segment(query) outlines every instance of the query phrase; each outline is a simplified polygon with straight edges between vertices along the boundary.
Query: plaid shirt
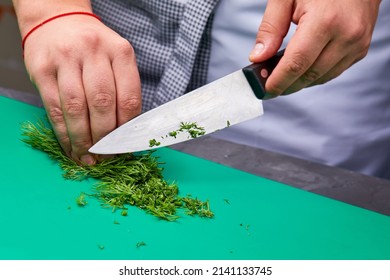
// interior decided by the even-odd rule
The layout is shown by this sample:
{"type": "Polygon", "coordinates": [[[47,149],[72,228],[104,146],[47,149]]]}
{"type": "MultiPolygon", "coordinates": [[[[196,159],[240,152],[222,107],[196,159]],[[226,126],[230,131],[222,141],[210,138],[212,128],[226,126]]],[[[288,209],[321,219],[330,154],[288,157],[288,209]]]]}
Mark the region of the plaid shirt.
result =
{"type": "Polygon", "coordinates": [[[143,111],[146,111],[178,97],[206,83],[211,44],[211,29],[214,9],[219,0],[110,0],[93,0],[92,4],[95,13],[101,17],[104,23],[129,41],[135,50],[137,61],[142,83],[143,111]]]}

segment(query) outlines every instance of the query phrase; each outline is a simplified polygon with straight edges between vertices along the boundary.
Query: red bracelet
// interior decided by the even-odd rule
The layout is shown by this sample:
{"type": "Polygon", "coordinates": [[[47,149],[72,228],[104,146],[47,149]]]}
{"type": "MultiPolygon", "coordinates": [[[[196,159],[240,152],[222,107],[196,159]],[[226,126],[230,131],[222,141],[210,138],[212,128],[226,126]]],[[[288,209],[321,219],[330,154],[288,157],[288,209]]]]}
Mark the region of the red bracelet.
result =
{"type": "Polygon", "coordinates": [[[96,15],[92,13],[86,12],[68,12],[70,13],[65,13],[54,16],[42,22],[31,29],[24,37],[22,41],[22,50],[24,50],[25,43],[28,37],[36,30],[45,24],[51,21],[61,17],[73,15],[85,15],[94,17],[101,21],[101,19],[96,15]]]}

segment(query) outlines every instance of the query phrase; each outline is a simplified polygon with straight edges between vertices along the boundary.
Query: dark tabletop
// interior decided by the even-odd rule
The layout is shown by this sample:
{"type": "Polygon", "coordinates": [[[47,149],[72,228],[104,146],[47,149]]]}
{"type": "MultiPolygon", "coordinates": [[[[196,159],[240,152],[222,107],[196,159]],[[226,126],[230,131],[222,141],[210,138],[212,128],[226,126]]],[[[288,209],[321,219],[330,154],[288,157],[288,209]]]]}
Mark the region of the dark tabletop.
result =
{"type": "MultiPolygon", "coordinates": [[[[196,139],[171,146],[174,149],[203,158],[250,173],[318,194],[390,216],[390,181],[374,177],[364,175],[344,169],[329,166],[281,154],[230,142],[209,136],[196,139]]],[[[41,106],[41,101],[37,95],[6,89],[0,87],[0,95],[6,96],[26,102],[34,105],[41,106]]]]}

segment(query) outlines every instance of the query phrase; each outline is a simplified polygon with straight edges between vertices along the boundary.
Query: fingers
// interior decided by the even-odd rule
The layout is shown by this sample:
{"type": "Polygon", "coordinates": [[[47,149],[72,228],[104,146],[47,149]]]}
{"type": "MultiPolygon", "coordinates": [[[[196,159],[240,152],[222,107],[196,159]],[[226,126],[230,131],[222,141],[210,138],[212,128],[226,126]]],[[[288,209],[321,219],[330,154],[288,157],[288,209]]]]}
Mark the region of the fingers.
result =
{"type": "Polygon", "coordinates": [[[338,56],[342,51],[338,49],[336,44],[328,44],[310,67],[296,80],[285,90],[283,91],[283,95],[287,95],[298,91],[303,88],[323,84],[335,78],[341,74],[352,65],[356,62],[353,56],[345,55],[347,56],[338,56]]]}
{"type": "MultiPolygon", "coordinates": [[[[349,57],[346,57],[340,61],[331,69],[325,74],[320,78],[314,82],[306,86],[308,87],[326,83],[327,82],[332,80],[340,75],[346,70],[353,65],[356,61],[349,57]]],[[[293,90],[295,91],[290,91],[292,92],[296,92],[297,90],[293,90]]],[[[303,87],[299,88],[298,87],[298,91],[300,89],[303,87]]]]}
{"type": "Polygon", "coordinates": [[[277,96],[283,93],[291,93],[313,83],[331,69],[340,59],[338,54],[334,55],[332,46],[326,49],[331,37],[329,33],[320,26],[315,18],[309,18],[300,22],[299,27],[292,37],[285,51],[284,57],[280,61],[267,81],[266,86],[266,92],[273,96],[277,96]]]}
{"type": "Polygon", "coordinates": [[[133,49],[129,43],[124,39],[120,44],[120,46],[112,59],[112,68],[115,78],[115,83],[117,94],[117,125],[119,126],[123,124],[141,113],[142,107],[141,88],[141,84],[133,49]]]}
{"type": "Polygon", "coordinates": [[[37,78],[32,80],[36,85],[40,93],[44,106],[46,109],[47,115],[58,141],[66,155],[71,156],[71,146],[63,113],[60,99],[58,87],[56,70],[53,70],[53,74],[46,73],[41,75],[37,75],[37,78]]]}
{"type": "Polygon", "coordinates": [[[91,140],[90,147],[114,129],[117,127],[116,112],[116,92],[114,76],[111,67],[111,63],[107,57],[101,58],[95,56],[87,59],[83,67],[82,79],[83,81],[86,99],[85,104],[88,106],[87,111],[89,110],[89,123],[91,134],[91,140]]]}
{"type": "Polygon", "coordinates": [[[283,39],[286,35],[289,29],[293,10],[293,0],[269,0],[264,15],[257,34],[255,45],[249,56],[250,61],[255,62],[260,62],[269,58],[275,54],[281,46],[283,39]]]}
{"type": "MultiPolygon", "coordinates": [[[[81,162],[87,164],[94,164],[95,160],[93,156],[88,153],[88,149],[92,146],[92,141],[90,123],[87,102],[82,79],[82,72],[81,67],[76,64],[69,63],[62,66],[58,71],[58,81],[59,97],[60,101],[66,128],[66,132],[58,129],[57,137],[60,142],[70,142],[70,156],[77,162],[81,162]]],[[[55,126],[59,127],[59,124],[55,122],[55,126]]]]}

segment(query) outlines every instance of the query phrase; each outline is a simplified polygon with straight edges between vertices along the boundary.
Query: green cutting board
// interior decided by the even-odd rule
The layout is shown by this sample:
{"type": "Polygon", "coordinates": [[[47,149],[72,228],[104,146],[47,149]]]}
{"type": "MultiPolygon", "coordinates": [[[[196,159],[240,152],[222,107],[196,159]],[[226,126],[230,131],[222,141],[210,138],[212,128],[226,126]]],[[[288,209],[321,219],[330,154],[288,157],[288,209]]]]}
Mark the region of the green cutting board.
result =
{"type": "Polygon", "coordinates": [[[59,167],[43,153],[32,149],[21,141],[20,124],[25,121],[34,121],[44,116],[44,110],[9,99],[0,97],[1,129],[0,146],[1,151],[0,170],[0,259],[160,259],[165,260],[180,259],[189,260],[219,259],[223,260],[254,259],[390,259],[390,217],[378,214],[240,171],[166,148],[159,149],[157,153],[165,163],[165,179],[177,182],[182,195],[190,194],[201,199],[208,199],[215,214],[213,219],[186,216],[184,212],[179,213],[181,218],[173,223],[161,220],[131,206],[126,217],[101,207],[98,201],[89,197],[87,207],[79,208],[74,199],[82,192],[91,192],[94,182],[90,180],[79,182],[65,180],[59,167]],[[136,246],[138,242],[145,242],[145,246],[136,246]]]}

